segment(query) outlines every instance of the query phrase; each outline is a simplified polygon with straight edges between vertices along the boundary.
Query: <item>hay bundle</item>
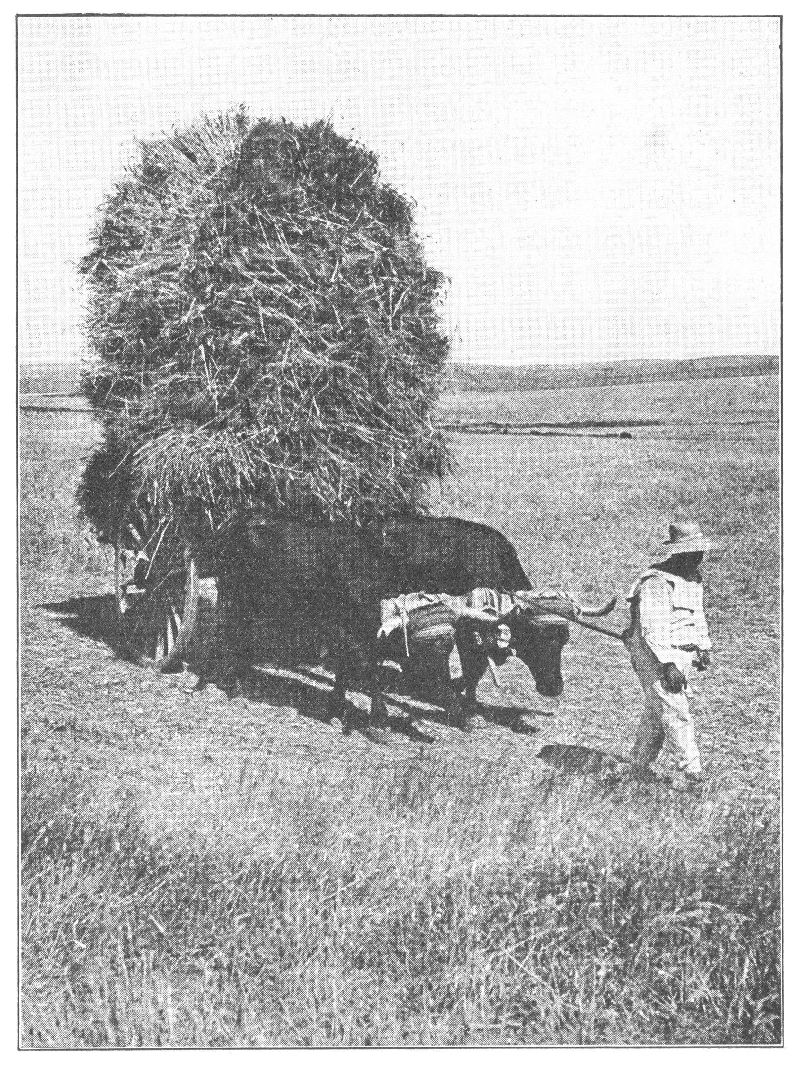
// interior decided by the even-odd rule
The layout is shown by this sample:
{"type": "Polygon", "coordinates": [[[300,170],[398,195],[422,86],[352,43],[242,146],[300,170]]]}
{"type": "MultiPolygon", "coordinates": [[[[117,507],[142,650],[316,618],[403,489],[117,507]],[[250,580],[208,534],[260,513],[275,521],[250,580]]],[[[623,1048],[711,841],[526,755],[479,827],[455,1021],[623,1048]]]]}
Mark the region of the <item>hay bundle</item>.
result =
{"type": "Polygon", "coordinates": [[[194,530],[214,530],[245,508],[265,505],[360,522],[372,516],[420,508],[427,475],[447,466],[443,440],[430,423],[449,346],[437,320],[443,275],[426,267],[408,200],[379,180],[376,156],[337,134],[326,121],[302,127],[265,120],[253,122],[240,110],[214,118],[141,147],[140,157],[105,205],[89,254],[80,262],[91,291],[89,337],[99,360],[83,386],[105,426],[104,446],[89,460],[80,491],[80,503],[103,539],[110,539],[126,510],[144,504],[194,530]]]}

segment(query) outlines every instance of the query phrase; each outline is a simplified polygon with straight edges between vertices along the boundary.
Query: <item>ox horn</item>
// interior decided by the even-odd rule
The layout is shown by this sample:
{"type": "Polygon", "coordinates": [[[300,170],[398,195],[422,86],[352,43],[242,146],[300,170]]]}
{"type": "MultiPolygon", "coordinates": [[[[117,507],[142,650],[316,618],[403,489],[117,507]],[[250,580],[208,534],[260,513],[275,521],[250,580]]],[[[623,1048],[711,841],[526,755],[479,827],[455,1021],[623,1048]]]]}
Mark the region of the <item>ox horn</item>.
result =
{"type": "Polygon", "coordinates": [[[614,596],[599,606],[589,606],[577,603],[569,597],[561,594],[544,595],[523,591],[514,593],[517,600],[531,608],[563,618],[587,628],[618,639],[624,638],[622,632],[597,624],[589,619],[600,618],[609,614],[616,607],[617,597],[614,596]]]}
{"type": "Polygon", "coordinates": [[[599,617],[603,617],[610,613],[616,605],[617,601],[617,597],[613,596],[607,602],[599,606],[591,607],[576,603],[573,604],[576,611],[576,621],[578,617],[586,617],[590,618],[599,617]]]}

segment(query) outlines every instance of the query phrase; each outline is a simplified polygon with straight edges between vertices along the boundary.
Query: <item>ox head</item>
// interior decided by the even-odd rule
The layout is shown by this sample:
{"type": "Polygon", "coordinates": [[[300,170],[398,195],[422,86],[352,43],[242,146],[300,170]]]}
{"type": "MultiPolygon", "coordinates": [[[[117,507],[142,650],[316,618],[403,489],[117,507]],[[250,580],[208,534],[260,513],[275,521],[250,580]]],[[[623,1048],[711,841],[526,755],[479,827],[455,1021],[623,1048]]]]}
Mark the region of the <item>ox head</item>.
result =
{"type": "Polygon", "coordinates": [[[615,598],[600,606],[590,607],[580,605],[565,596],[542,596],[527,591],[514,594],[515,605],[510,615],[503,619],[511,627],[512,641],[517,657],[529,668],[539,694],[557,699],[562,693],[564,685],[561,667],[562,650],[569,637],[569,623],[585,624],[592,629],[583,619],[603,616],[612,611],[616,603],[615,598]]]}

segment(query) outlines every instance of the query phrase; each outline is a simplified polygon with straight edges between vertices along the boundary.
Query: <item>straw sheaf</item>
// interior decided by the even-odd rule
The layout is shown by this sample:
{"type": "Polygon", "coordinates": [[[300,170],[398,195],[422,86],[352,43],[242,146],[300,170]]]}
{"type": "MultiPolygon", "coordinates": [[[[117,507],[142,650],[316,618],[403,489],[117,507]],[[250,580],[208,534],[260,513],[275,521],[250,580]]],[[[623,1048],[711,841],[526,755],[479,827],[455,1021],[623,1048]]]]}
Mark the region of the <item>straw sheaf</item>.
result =
{"type": "Polygon", "coordinates": [[[89,335],[98,359],[84,386],[106,427],[106,449],[91,459],[81,489],[81,503],[103,538],[113,536],[114,510],[127,499],[157,499],[177,517],[216,528],[243,507],[272,503],[351,520],[422,506],[427,474],[447,467],[446,449],[430,423],[449,347],[437,317],[444,277],[427,267],[413,227],[412,204],[379,180],[376,156],[319,122],[305,127],[251,119],[238,110],[142,146],[139,159],[105,205],[90,252],[80,264],[91,292],[89,335]]]}

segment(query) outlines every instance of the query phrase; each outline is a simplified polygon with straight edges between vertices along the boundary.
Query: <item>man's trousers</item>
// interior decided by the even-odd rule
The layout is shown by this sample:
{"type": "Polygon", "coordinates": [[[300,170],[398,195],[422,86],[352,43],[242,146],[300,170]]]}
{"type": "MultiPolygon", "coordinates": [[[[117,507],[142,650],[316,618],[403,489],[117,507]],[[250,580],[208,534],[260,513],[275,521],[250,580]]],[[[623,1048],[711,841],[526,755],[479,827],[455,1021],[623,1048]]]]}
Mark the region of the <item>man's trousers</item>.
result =
{"type": "Polygon", "coordinates": [[[666,691],[661,681],[661,664],[646,644],[635,634],[629,645],[632,664],[644,691],[645,706],[638,725],[632,755],[632,764],[638,768],[646,768],[656,759],[663,746],[674,756],[680,769],[689,773],[700,773],[702,769],[687,692],[673,693],[666,691]]]}

